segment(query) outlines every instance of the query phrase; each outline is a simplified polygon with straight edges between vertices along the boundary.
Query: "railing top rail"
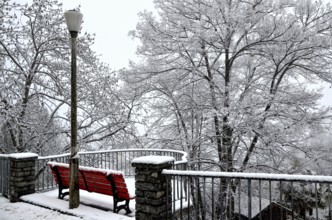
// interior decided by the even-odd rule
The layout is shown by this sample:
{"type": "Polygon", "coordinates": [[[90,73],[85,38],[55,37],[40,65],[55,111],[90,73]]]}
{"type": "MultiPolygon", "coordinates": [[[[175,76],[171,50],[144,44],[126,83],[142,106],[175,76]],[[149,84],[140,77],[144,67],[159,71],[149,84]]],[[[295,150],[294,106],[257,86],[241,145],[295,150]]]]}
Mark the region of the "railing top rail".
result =
{"type": "Polygon", "coordinates": [[[134,151],[139,152],[146,151],[163,152],[167,152],[178,153],[182,154],[187,155],[187,153],[183,151],[174,150],[168,149],[149,149],[151,148],[145,149],[140,149],[133,148],[129,149],[115,149],[109,150],[95,151],[79,152],[79,154],[96,154],[100,153],[117,152],[132,152],[134,151]]]}
{"type": "Polygon", "coordinates": [[[42,156],[38,156],[39,161],[40,160],[45,159],[52,159],[59,158],[67,156],[70,156],[70,154],[68,153],[64,154],[56,155],[42,156]]]}
{"type": "MultiPolygon", "coordinates": [[[[112,150],[94,151],[80,152],[78,153],[79,155],[94,154],[108,153],[123,152],[166,152],[182,154],[181,161],[176,161],[175,163],[177,164],[182,163],[186,163],[187,161],[187,153],[183,151],[172,150],[168,149],[114,149],[112,150]]],[[[38,157],[38,159],[49,159],[58,158],[71,155],[69,153],[58,155],[54,155],[38,157]]]]}
{"type": "Polygon", "coordinates": [[[259,180],[284,181],[294,181],[313,182],[328,183],[332,183],[332,176],[307,175],[301,175],[281,174],[259,173],[250,173],[228,172],[222,172],[200,171],[190,171],[170,170],[163,170],[162,173],[166,175],[183,176],[203,177],[218,178],[222,178],[222,177],[226,178],[249,179],[259,180]]]}

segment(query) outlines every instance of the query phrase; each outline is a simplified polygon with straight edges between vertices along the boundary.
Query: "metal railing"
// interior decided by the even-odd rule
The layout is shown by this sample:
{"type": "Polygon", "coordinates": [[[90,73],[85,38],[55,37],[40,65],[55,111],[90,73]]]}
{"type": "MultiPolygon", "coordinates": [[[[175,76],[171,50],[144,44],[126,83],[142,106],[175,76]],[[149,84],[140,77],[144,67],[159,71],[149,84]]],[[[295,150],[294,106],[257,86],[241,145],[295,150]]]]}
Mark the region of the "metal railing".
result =
{"type": "Polygon", "coordinates": [[[9,178],[10,174],[9,159],[9,155],[6,155],[0,154],[0,194],[7,197],[9,194],[9,178]]]}
{"type": "Polygon", "coordinates": [[[36,164],[35,185],[35,189],[37,192],[40,191],[44,191],[53,189],[57,187],[57,186],[53,178],[52,173],[50,169],[47,165],[47,162],[52,161],[64,163],[68,163],[69,162],[70,154],[63,154],[61,155],[55,155],[42,157],[38,157],[36,164]]]}
{"type": "Polygon", "coordinates": [[[167,205],[172,207],[173,212],[172,219],[195,219],[199,220],[212,219],[221,219],[225,220],[244,219],[284,220],[293,219],[299,220],[320,219],[332,219],[331,214],[332,193],[331,192],[332,176],[323,176],[275,174],[255,173],[236,173],[214,172],[190,171],[163,170],[163,174],[172,179],[172,203],[167,205]]]}
{"type": "MultiPolygon", "coordinates": [[[[185,152],[173,150],[149,149],[125,149],[121,150],[109,150],[105,151],[83,152],[79,152],[79,165],[84,166],[107,169],[122,171],[126,176],[134,176],[134,170],[131,165],[132,159],[143,156],[154,155],[167,156],[171,156],[175,158],[175,163],[173,169],[182,170],[186,170],[187,160],[187,155],[185,152]]],[[[64,163],[68,163],[70,156],[69,154],[64,154],[62,155],[57,155],[42,157],[38,157],[36,165],[36,191],[44,191],[56,188],[57,187],[53,179],[51,171],[47,165],[47,162],[52,161],[60,162],[64,163]]]]}

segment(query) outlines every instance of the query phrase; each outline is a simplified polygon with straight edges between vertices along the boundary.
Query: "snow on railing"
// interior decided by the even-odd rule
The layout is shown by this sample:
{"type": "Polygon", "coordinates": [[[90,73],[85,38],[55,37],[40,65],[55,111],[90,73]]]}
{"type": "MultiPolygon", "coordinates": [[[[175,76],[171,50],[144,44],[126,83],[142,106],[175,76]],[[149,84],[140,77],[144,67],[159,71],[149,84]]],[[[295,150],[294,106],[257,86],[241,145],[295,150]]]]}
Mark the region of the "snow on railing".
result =
{"type": "Polygon", "coordinates": [[[190,171],[170,170],[163,170],[162,174],[179,176],[183,175],[187,176],[204,177],[214,177],[242,179],[263,180],[267,180],[276,181],[280,180],[285,181],[301,181],[327,183],[332,183],[332,176],[309,175],[305,175],[283,174],[259,173],[252,173],[230,172],[222,172],[200,171],[190,171]]]}
{"type": "Polygon", "coordinates": [[[331,213],[332,197],[331,187],[332,181],[332,176],[297,175],[262,173],[211,172],[207,171],[191,171],[169,170],[163,170],[162,173],[172,180],[172,203],[175,219],[189,219],[193,217],[201,219],[332,219],[331,213]]]}

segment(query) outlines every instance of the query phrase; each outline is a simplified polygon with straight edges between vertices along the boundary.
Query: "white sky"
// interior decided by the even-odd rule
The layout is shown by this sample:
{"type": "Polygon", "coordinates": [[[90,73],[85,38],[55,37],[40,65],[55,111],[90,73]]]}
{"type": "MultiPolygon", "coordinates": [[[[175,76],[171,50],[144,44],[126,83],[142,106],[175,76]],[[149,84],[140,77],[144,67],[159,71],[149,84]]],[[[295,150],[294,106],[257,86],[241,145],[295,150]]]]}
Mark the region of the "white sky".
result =
{"type": "Polygon", "coordinates": [[[134,60],[137,43],[136,43],[128,36],[128,32],[135,29],[138,21],[138,17],[137,14],[145,9],[150,11],[154,9],[153,4],[153,0],[121,0],[117,1],[109,0],[97,0],[93,1],[83,0],[59,0],[64,4],[63,6],[64,10],[69,10],[81,5],[81,12],[83,16],[84,23],[82,25],[83,31],[96,34],[94,49],[100,55],[102,60],[110,65],[113,69],[117,69],[127,67],[129,59],[134,60]]]}

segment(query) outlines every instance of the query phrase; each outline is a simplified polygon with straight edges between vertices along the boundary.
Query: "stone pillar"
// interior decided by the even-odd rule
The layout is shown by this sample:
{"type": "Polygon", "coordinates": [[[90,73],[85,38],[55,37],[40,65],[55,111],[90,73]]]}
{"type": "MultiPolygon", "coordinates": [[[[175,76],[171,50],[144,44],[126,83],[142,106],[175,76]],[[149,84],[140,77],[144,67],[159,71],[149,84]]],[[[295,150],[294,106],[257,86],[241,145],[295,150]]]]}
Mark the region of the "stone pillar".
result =
{"type": "Polygon", "coordinates": [[[170,178],[167,180],[165,175],[162,175],[162,170],[171,168],[175,160],[173,157],[165,156],[146,156],[142,157],[136,158],[132,161],[132,166],[135,167],[136,209],[136,220],[159,220],[170,219],[172,208],[171,204],[172,198],[171,196],[172,192],[171,182],[170,178]]]}
{"type": "Polygon", "coordinates": [[[10,187],[9,194],[9,198],[10,202],[17,202],[20,196],[35,193],[35,165],[38,155],[31,153],[17,153],[9,155],[10,162],[10,166],[9,189],[10,187]]]}

